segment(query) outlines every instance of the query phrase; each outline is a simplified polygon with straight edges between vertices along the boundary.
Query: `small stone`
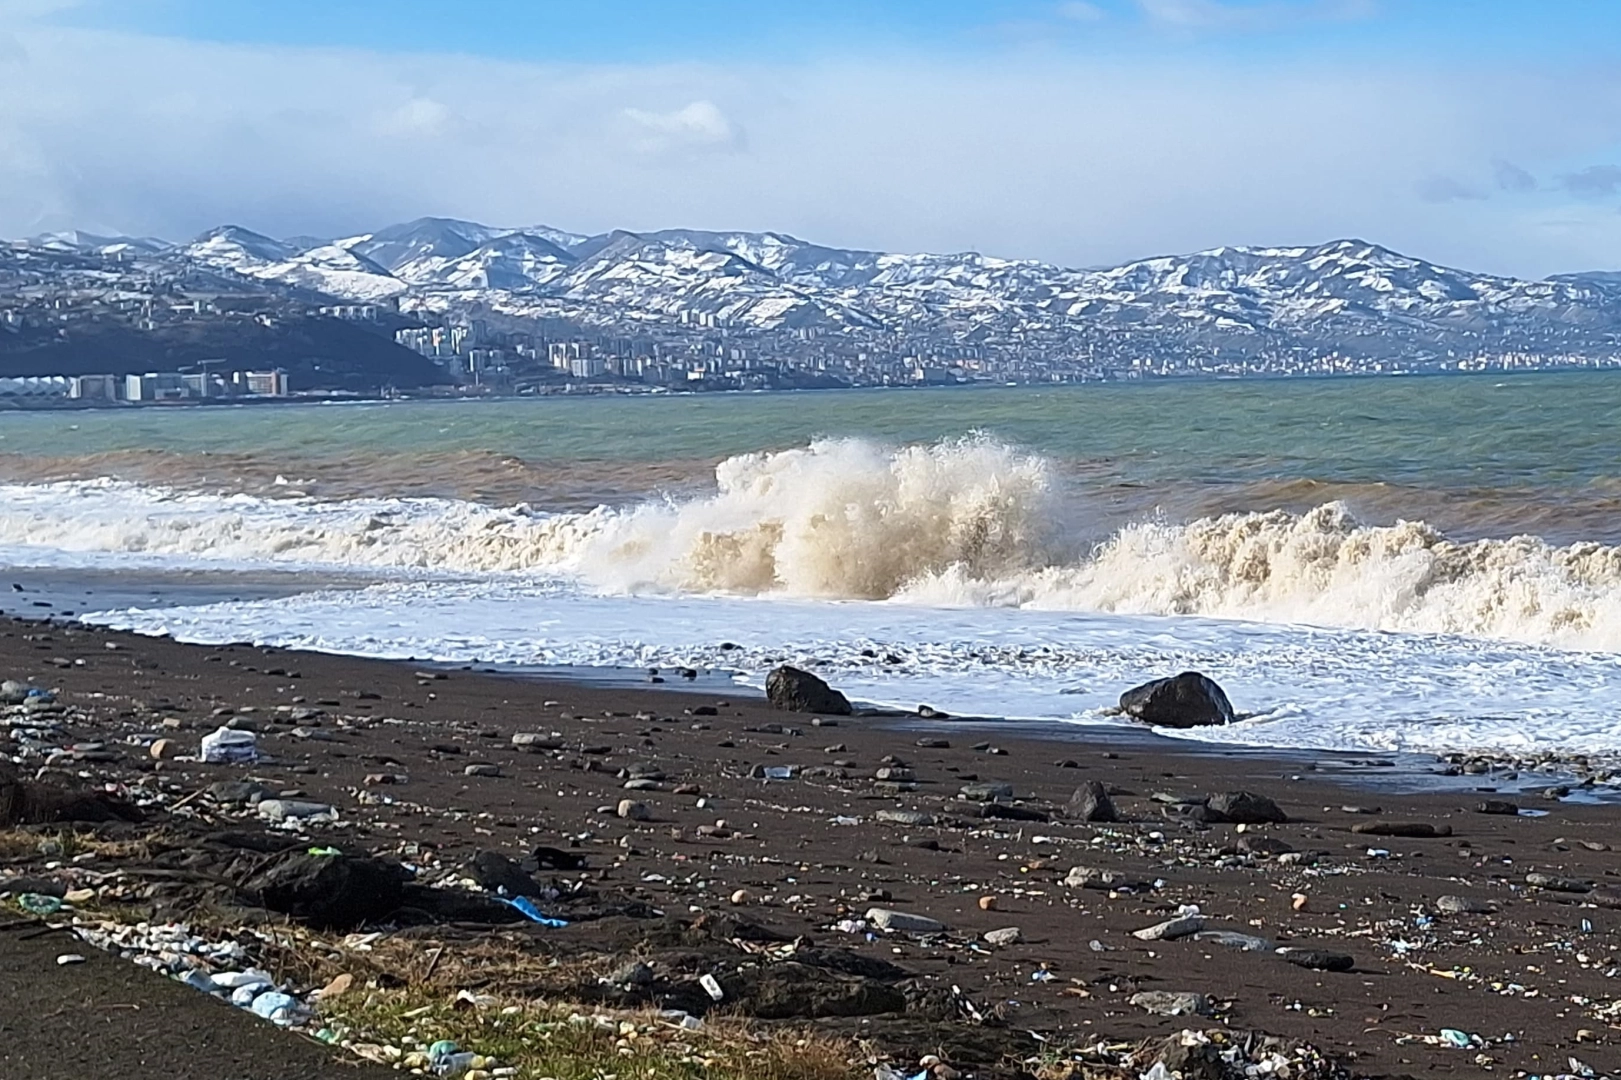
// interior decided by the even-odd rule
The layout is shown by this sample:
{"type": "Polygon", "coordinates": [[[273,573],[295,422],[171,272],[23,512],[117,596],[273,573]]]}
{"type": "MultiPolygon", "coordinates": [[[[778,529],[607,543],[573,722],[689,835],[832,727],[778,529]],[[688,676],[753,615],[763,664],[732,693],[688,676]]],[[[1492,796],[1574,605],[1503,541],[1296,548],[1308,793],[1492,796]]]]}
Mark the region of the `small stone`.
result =
{"type": "Polygon", "coordinates": [[[1485,800],[1477,806],[1477,812],[1488,815],[1515,816],[1521,812],[1518,805],[1512,802],[1504,800],[1485,800]]]}
{"type": "Polygon", "coordinates": [[[730,902],[734,905],[742,905],[746,904],[750,901],[751,897],[750,893],[744,889],[738,889],[733,892],[730,897],[730,902]]]}
{"type": "Polygon", "coordinates": [[[1490,914],[1495,912],[1495,906],[1489,902],[1455,895],[1444,895],[1437,898],[1434,904],[1435,911],[1444,914],[1490,914]]]}
{"type": "Polygon", "coordinates": [[[1421,822],[1370,822],[1354,825],[1351,831],[1356,834],[1386,836],[1404,838],[1438,838],[1452,836],[1452,828],[1448,825],[1437,825],[1421,822]]]}
{"type": "Polygon", "coordinates": [[[85,958],[82,954],[61,954],[56,957],[56,962],[58,966],[67,966],[85,963],[85,958]]]}
{"type": "Polygon", "coordinates": [[[1129,1000],[1132,1005],[1152,1014],[1167,1016],[1195,1015],[1210,1016],[1215,1011],[1209,998],[1202,994],[1188,992],[1178,993],[1162,991],[1144,991],[1133,995],[1129,1000]]]}
{"type": "Polygon", "coordinates": [[[164,760],[173,757],[176,753],[178,748],[172,740],[164,738],[155,741],[149,745],[149,753],[152,758],[158,760],[164,760]]]}
{"type": "Polygon", "coordinates": [[[933,815],[917,811],[893,810],[879,810],[874,815],[875,821],[914,827],[931,826],[936,824],[936,819],[933,815]]]}
{"type": "Polygon", "coordinates": [[[1262,836],[1243,836],[1238,843],[1238,850],[1242,853],[1267,857],[1274,857],[1294,852],[1293,847],[1280,839],[1262,836]]]}
{"type": "Polygon", "coordinates": [[[642,778],[628,780],[624,783],[623,788],[627,790],[646,791],[660,791],[664,785],[658,780],[642,778]]]}
{"type": "Polygon", "coordinates": [[[991,801],[997,799],[1011,799],[1015,793],[1012,784],[1001,782],[976,782],[964,785],[960,790],[961,797],[973,801],[991,801]]]}
{"type": "Polygon", "coordinates": [[[1202,931],[1192,936],[1194,941],[1247,951],[1266,952],[1274,950],[1273,944],[1264,938],[1230,931],[1202,931]]]}
{"type": "Polygon", "coordinates": [[[80,888],[68,890],[64,893],[63,898],[68,904],[82,904],[94,899],[96,895],[96,890],[91,888],[80,888]]]}
{"type": "Polygon", "coordinates": [[[265,799],[257,802],[256,809],[259,816],[275,822],[297,819],[305,819],[323,817],[337,817],[335,808],[330,805],[316,802],[293,799],[265,799]]]}
{"type": "Polygon", "coordinates": [[[1309,903],[1309,898],[1306,894],[1296,893],[1291,896],[1291,909],[1298,912],[1305,910],[1309,903]]]}
{"type": "Polygon", "coordinates": [[[463,771],[465,776],[474,777],[496,778],[501,776],[501,771],[498,765],[491,763],[475,763],[465,766],[463,771]]]}
{"type": "Polygon", "coordinates": [[[882,781],[911,781],[915,779],[915,775],[912,769],[903,767],[887,767],[876,770],[875,779],[882,781]]]}
{"type": "Polygon", "coordinates": [[[928,749],[949,749],[951,744],[948,740],[939,738],[922,738],[916,741],[917,747],[928,749]]]}
{"type": "Polygon", "coordinates": [[[996,909],[997,905],[997,897],[993,895],[986,895],[980,897],[978,901],[978,907],[983,911],[991,911],[996,909]]]}
{"type": "Polygon", "coordinates": [[[1178,917],[1149,927],[1133,931],[1133,936],[1144,941],[1174,940],[1193,935],[1204,929],[1206,920],[1203,916],[1192,915],[1178,917]]]}
{"type": "Polygon", "coordinates": [[[941,922],[925,916],[878,907],[873,907],[866,912],[865,919],[879,929],[905,933],[915,933],[926,934],[943,932],[946,928],[941,922]]]}
{"type": "Polygon", "coordinates": [[[1017,927],[1007,927],[986,932],[981,936],[987,944],[998,947],[1010,946],[1022,941],[1022,931],[1017,927]]]}
{"type": "Polygon", "coordinates": [[[651,819],[651,815],[647,806],[643,803],[628,799],[623,799],[617,805],[617,816],[623,819],[638,821],[647,821],[651,819]]]}
{"type": "Polygon", "coordinates": [[[1354,967],[1354,959],[1348,955],[1315,948],[1285,947],[1275,950],[1280,957],[1290,963],[1304,968],[1337,972],[1351,971],[1354,967]]]}
{"type": "Polygon", "coordinates": [[[560,739],[543,733],[529,732],[518,732],[511,737],[511,743],[515,748],[519,748],[534,752],[563,749],[565,743],[560,739]]]}
{"type": "Polygon", "coordinates": [[[1129,878],[1124,874],[1110,870],[1078,866],[1070,869],[1064,881],[1065,887],[1101,890],[1138,889],[1148,888],[1148,883],[1129,878]]]}
{"type": "Polygon", "coordinates": [[[1539,873],[1528,873],[1525,879],[1529,885],[1549,891],[1575,893],[1579,894],[1592,891],[1593,883],[1580,879],[1561,877],[1539,873]]]}
{"type": "Polygon", "coordinates": [[[631,961],[615,969],[606,979],[612,985],[624,987],[637,987],[649,985],[656,980],[656,975],[650,966],[640,961],[631,961]]]}

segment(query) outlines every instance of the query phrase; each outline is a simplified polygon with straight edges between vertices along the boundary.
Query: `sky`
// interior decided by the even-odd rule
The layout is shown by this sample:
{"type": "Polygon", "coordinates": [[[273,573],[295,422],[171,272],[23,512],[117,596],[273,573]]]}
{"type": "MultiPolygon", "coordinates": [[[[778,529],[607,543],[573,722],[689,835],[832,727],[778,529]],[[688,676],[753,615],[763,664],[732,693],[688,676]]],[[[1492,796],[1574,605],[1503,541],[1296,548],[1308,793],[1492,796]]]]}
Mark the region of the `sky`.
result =
{"type": "Polygon", "coordinates": [[[1443,264],[1524,277],[1621,266],[1621,4],[1610,0],[874,0],[592,0],[0,0],[0,237],[69,229],[183,239],[225,222],[274,235],[348,236],[428,214],[508,226],[544,224],[584,233],[678,227],[782,231],[828,245],[898,251],[963,251],[1086,267],[1226,245],[1298,245],[1356,236],[1443,264]]]}

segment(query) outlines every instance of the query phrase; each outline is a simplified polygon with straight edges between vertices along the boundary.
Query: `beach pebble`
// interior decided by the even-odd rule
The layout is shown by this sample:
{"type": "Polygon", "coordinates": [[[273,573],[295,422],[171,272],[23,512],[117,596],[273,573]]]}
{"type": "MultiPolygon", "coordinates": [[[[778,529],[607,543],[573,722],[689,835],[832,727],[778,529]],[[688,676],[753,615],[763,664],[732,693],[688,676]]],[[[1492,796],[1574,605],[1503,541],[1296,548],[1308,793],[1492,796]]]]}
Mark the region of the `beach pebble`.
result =
{"type": "Polygon", "coordinates": [[[1494,905],[1488,902],[1454,895],[1444,895],[1437,898],[1433,905],[1436,911],[1443,914],[1490,914],[1496,910],[1494,905]]]}
{"type": "Polygon", "coordinates": [[[294,819],[307,819],[337,816],[335,808],[330,805],[312,801],[292,799],[265,799],[257,802],[256,809],[259,816],[274,822],[279,822],[294,819]]]}
{"type": "Polygon", "coordinates": [[[463,775],[470,777],[496,778],[501,776],[501,771],[498,765],[491,763],[475,763],[464,766],[463,775]]]}
{"type": "Polygon", "coordinates": [[[888,823],[914,827],[935,825],[936,820],[933,815],[917,811],[878,810],[874,815],[875,820],[888,823]]]}
{"type": "Polygon", "coordinates": [[[734,905],[746,905],[751,899],[751,895],[746,889],[737,889],[730,896],[730,902],[734,905]]]}
{"type": "Polygon", "coordinates": [[[1213,1016],[1214,1009],[1211,1001],[1206,995],[1188,992],[1146,991],[1134,994],[1129,1000],[1132,1005],[1152,1014],[1167,1016],[1197,1015],[1202,1016],[1213,1016]]]}
{"type": "Polygon", "coordinates": [[[78,954],[61,954],[56,957],[56,962],[58,966],[67,966],[81,964],[85,962],[85,956],[78,954]]]}
{"type": "Polygon", "coordinates": [[[997,906],[997,898],[993,895],[986,895],[980,897],[978,901],[978,907],[983,911],[988,911],[995,910],[997,906]]]}
{"type": "Polygon", "coordinates": [[[1202,915],[1187,915],[1168,920],[1161,923],[1131,932],[1139,940],[1148,941],[1173,940],[1193,935],[1204,929],[1206,921],[1202,915]]]}
{"type": "Polygon", "coordinates": [[[155,741],[149,745],[149,754],[153,759],[164,760],[173,757],[178,752],[178,748],[172,740],[164,738],[155,741]]]}
{"type": "Polygon", "coordinates": [[[1194,941],[1247,951],[1262,952],[1272,951],[1274,947],[1272,943],[1263,938],[1231,931],[1212,930],[1199,932],[1193,936],[1194,941]]]}
{"type": "Polygon", "coordinates": [[[616,810],[617,816],[623,819],[638,821],[648,821],[652,817],[646,804],[628,799],[619,801],[616,810]]]}
{"type": "Polygon", "coordinates": [[[1450,825],[1436,825],[1420,822],[1369,822],[1352,826],[1352,832],[1358,834],[1410,838],[1433,838],[1448,837],[1453,834],[1450,825]]]}
{"type": "Polygon", "coordinates": [[[1276,950],[1278,956],[1292,964],[1309,969],[1339,972],[1350,971],[1354,966],[1354,960],[1351,956],[1320,949],[1296,947],[1284,947],[1276,950]]]}
{"type": "Polygon", "coordinates": [[[1309,902],[1309,898],[1306,894],[1296,893],[1291,896],[1291,908],[1295,911],[1304,911],[1308,906],[1309,902]]]}
{"type": "Polygon", "coordinates": [[[1011,784],[1003,782],[976,782],[964,785],[960,790],[960,794],[963,798],[973,801],[989,801],[1001,798],[1013,798],[1014,790],[1011,784]]]}
{"type": "Polygon", "coordinates": [[[936,920],[925,916],[879,907],[872,907],[865,914],[866,921],[879,929],[905,933],[938,933],[945,930],[945,926],[936,920]]]}
{"type": "Polygon", "coordinates": [[[1580,879],[1561,877],[1540,873],[1528,873],[1525,879],[1527,884],[1549,891],[1575,893],[1586,893],[1592,891],[1593,883],[1580,879]]]}
{"type": "Polygon", "coordinates": [[[1009,946],[1022,941],[1022,931],[1017,927],[1007,927],[985,932],[982,937],[985,942],[991,945],[999,947],[1009,946]]]}

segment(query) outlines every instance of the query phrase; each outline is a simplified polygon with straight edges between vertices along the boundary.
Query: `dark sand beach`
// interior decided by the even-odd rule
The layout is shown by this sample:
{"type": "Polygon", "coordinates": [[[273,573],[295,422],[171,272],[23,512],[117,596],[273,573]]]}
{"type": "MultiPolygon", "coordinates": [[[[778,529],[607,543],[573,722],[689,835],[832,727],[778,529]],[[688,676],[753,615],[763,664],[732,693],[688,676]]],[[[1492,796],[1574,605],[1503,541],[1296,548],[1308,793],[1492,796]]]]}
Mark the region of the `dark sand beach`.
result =
{"type": "MultiPolygon", "coordinates": [[[[1084,1047],[1149,1045],[1190,1028],[1254,1046],[1309,1047],[1346,1077],[1612,1074],[1620,1068],[1618,806],[1542,795],[1557,779],[1466,777],[1429,790],[1413,767],[1189,747],[1155,738],[1038,737],[1027,729],[912,719],[797,715],[736,694],[561,682],[241,646],[201,647],[62,624],[0,623],[0,674],[57,692],[58,706],[29,719],[10,708],[17,784],[71,789],[139,807],[141,822],[15,823],[0,869],[12,892],[91,889],[76,917],[276,925],[251,883],[250,865],[315,846],[414,866],[403,913],[333,929],[373,931],[449,957],[493,950],[553,960],[553,975],[503,987],[494,960],[471,988],[587,1005],[727,1012],[759,1026],[790,1025],[853,1039],[909,1076],[930,1053],[964,1076],[1051,1075],[1113,1075],[1084,1047]],[[566,928],[541,927],[461,889],[420,889],[462,876],[481,851],[516,861],[566,928]],[[259,783],[270,795],[331,805],[338,821],[270,827],[260,810],[220,798],[219,781],[259,783]],[[1278,824],[1203,823],[1192,799],[1242,790],[1270,798],[1288,819],[1278,824]],[[1213,930],[1265,939],[1260,952],[1209,939],[1143,940],[1133,934],[1192,906],[1213,930]],[[247,765],[194,761],[201,737],[230,721],[255,732],[262,759],[247,765]],[[943,932],[849,932],[874,906],[936,920],[943,932]],[[1119,822],[1078,821],[1071,796],[1091,780],[1109,791],[1119,822]],[[1135,994],[1204,994],[1211,1015],[1156,1015],[1135,994]],[[89,858],[15,839],[81,831],[89,858]],[[598,976],[636,959],[648,974],[619,986],[598,976]],[[1012,798],[974,799],[977,783],[1011,784],[1012,798]],[[1486,800],[1508,800],[1539,815],[1480,812],[1486,800]],[[697,984],[708,973],[727,991],[717,1006],[697,984]],[[1016,926],[1018,941],[989,945],[982,935],[1016,926]]],[[[343,1065],[357,1059],[108,957],[58,969],[53,954],[95,950],[18,913],[0,933],[0,1075],[80,1078],[378,1076],[343,1065]]],[[[303,968],[312,989],[338,969],[386,987],[375,965],[333,948],[303,968]]]]}

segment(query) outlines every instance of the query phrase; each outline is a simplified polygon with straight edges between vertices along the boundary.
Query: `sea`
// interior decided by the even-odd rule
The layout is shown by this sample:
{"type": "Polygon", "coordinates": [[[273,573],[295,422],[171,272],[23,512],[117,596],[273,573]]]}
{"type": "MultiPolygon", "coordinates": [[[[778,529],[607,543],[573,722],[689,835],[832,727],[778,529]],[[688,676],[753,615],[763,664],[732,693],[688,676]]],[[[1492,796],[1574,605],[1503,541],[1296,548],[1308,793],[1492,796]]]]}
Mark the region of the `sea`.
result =
{"type": "Polygon", "coordinates": [[[867,703],[1077,727],[1122,725],[1109,709],[1128,686],[1192,668],[1222,683],[1244,720],[1170,735],[1214,744],[1349,751],[1621,757],[1621,372],[1522,375],[1152,382],[1097,385],[198,407],[0,414],[0,567],[31,584],[94,581],[71,616],[95,624],[203,643],[250,642],[366,656],[584,674],[698,668],[755,688],[776,663],[804,664],[867,703]]]}

